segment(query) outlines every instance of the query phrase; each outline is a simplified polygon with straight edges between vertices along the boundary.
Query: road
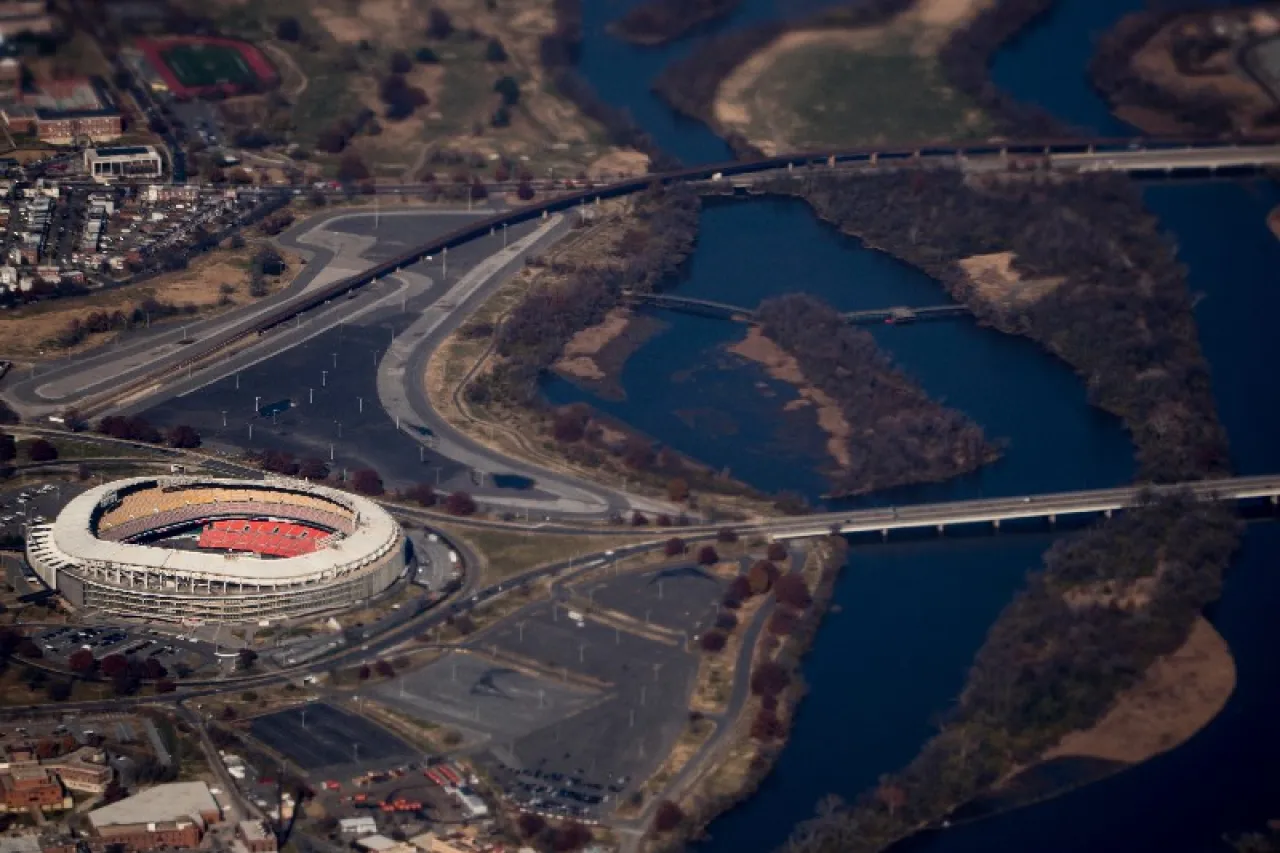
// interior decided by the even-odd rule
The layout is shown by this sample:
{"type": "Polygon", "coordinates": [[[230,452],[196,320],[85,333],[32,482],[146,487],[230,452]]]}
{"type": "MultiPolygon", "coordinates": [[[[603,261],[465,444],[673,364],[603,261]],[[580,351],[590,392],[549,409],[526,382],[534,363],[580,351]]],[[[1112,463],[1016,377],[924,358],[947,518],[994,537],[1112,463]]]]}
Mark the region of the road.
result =
{"type": "MultiPolygon", "coordinates": [[[[362,216],[373,217],[373,213],[336,212],[303,220],[279,236],[277,243],[306,257],[306,266],[288,287],[278,293],[211,318],[181,324],[169,323],[135,332],[124,341],[110,343],[70,358],[49,362],[26,371],[13,371],[3,384],[0,394],[25,418],[37,418],[59,413],[85,400],[185,357],[192,343],[237,330],[253,328],[265,314],[370,266],[374,262],[361,256],[377,242],[371,238],[330,230],[332,224],[362,216]]],[[[418,210],[379,214],[383,218],[411,216],[422,220],[424,236],[450,230],[478,214],[457,210],[418,210]]],[[[269,347],[279,347],[279,340],[263,342],[269,347]]],[[[344,311],[356,306],[341,306],[344,311]]]]}

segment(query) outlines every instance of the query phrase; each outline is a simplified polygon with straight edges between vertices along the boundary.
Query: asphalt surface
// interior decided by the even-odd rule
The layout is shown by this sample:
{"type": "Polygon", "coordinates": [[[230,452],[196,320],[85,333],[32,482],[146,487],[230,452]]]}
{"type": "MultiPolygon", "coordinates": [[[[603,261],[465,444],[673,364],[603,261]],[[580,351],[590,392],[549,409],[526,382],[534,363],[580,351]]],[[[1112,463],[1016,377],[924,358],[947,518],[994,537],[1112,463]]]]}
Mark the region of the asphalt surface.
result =
{"type": "Polygon", "coordinates": [[[256,717],[250,722],[250,734],[306,771],[313,771],[372,762],[410,761],[419,757],[420,751],[379,726],[359,716],[325,703],[313,703],[256,717]]]}
{"type": "MultiPolygon", "coordinates": [[[[159,366],[183,359],[190,344],[225,330],[247,328],[262,314],[303,294],[372,266],[375,261],[362,258],[361,252],[375,241],[357,230],[328,229],[329,222],[346,225],[354,214],[335,213],[310,218],[294,225],[278,238],[279,243],[302,254],[307,260],[305,269],[282,291],[264,299],[238,307],[216,317],[185,323],[166,323],[131,333],[126,340],[98,347],[68,359],[52,361],[27,370],[12,372],[0,386],[0,394],[25,417],[36,417],[63,411],[82,399],[105,391],[159,366]]],[[[391,212],[379,215],[379,225],[395,229],[397,221],[411,216],[413,220],[413,232],[399,231],[426,239],[453,230],[486,210],[474,212],[417,210],[391,212]]]]}

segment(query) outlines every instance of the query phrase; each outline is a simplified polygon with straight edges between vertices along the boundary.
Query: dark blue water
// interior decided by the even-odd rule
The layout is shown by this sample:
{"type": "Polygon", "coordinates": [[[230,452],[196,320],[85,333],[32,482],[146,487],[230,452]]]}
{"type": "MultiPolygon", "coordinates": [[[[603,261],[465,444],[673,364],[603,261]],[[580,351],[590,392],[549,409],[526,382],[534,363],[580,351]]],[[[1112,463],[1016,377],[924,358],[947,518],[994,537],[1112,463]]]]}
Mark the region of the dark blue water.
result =
{"type": "Polygon", "coordinates": [[[641,127],[651,134],[663,149],[688,164],[716,162],[732,159],[730,148],[702,123],[676,115],[651,89],[652,82],[670,61],[686,55],[715,34],[772,20],[804,17],[824,8],[839,4],[837,0],[746,0],[725,24],[662,47],[637,47],[612,37],[605,32],[607,26],[640,0],[590,0],[583,4],[584,39],[579,70],[607,102],[626,108],[641,127]]]}
{"type": "MultiPolygon", "coordinates": [[[[1133,450],[1119,420],[1088,406],[1084,386],[1068,367],[1031,342],[979,326],[969,318],[959,318],[901,326],[876,325],[870,328],[880,345],[934,397],[970,415],[994,439],[1008,441],[1001,461],[955,480],[880,493],[860,502],[895,503],[1045,492],[1116,485],[1132,478],[1133,450]]],[[[761,369],[725,354],[724,347],[743,338],[746,329],[739,324],[663,311],[670,327],[647,342],[628,362],[621,378],[626,400],[604,399],[561,379],[548,383],[547,395],[555,404],[584,401],[637,427],[666,444],[765,491],[797,490],[816,503],[828,487],[818,468],[831,463],[810,409],[785,413],[780,403],[797,397],[791,386],[768,379],[761,369]]],[[[677,289],[680,294],[755,308],[767,296],[789,291],[811,292],[841,310],[949,304],[952,300],[936,281],[914,268],[864,246],[816,219],[806,204],[797,200],[714,202],[704,209],[698,247],[677,289]]]]}
{"type": "MultiPolygon", "coordinates": [[[[713,823],[703,852],[774,849],[828,792],[850,799],[910,760],[931,731],[930,719],[948,707],[993,616],[1021,584],[1021,572],[1035,567],[1048,539],[1029,537],[856,547],[835,594],[842,611],[825,623],[803,673],[810,692],[776,770],[753,799],[713,823]]],[[[1049,802],[911,843],[912,851],[1047,851],[1222,850],[1221,834],[1256,828],[1280,809],[1280,661],[1271,652],[1280,642],[1279,526],[1252,525],[1211,616],[1235,655],[1239,685],[1222,715],[1188,743],[1131,771],[1049,802]]],[[[1196,313],[1235,467],[1243,473],[1280,471],[1280,447],[1272,427],[1280,416],[1280,386],[1270,373],[1280,356],[1274,318],[1280,315],[1280,245],[1265,227],[1264,215],[1280,198],[1273,184],[1151,185],[1146,202],[1178,240],[1192,290],[1202,294],[1196,313]]],[[[1007,460],[980,477],[942,487],[959,493],[1120,481],[1133,471],[1113,424],[1086,406],[1078,380],[1035,348],[964,324],[876,331],[893,356],[927,388],[1011,443],[1007,460]]],[[[843,240],[787,206],[768,202],[709,210],[699,248],[680,292],[749,304],[772,293],[807,289],[843,307],[880,307],[942,297],[932,282],[843,240]]],[[[1133,129],[1111,116],[1083,73],[1096,37],[1143,0],[1059,0],[1058,8],[994,58],[994,81],[1019,98],[1039,104],[1071,126],[1103,136],[1132,135],[1133,129]]],[[[653,52],[620,47],[600,30],[624,5],[589,3],[586,75],[613,103],[629,107],[661,144],[690,162],[721,159],[725,148],[698,124],[674,119],[647,91],[649,81],[666,59],[688,49],[688,44],[653,52]]],[[[660,390],[696,398],[717,393],[706,383],[671,384],[666,378],[714,355],[725,334],[711,320],[679,325],[635,356],[653,389],[633,387],[632,367],[623,378],[631,398],[616,411],[631,418],[642,395],[656,409],[660,390]]],[[[703,450],[731,463],[750,453],[757,434],[745,430],[705,440],[703,450]]],[[[772,2],[750,0],[729,27],[768,15],[772,2]]],[[[698,436],[670,433],[672,445],[698,436]]]]}

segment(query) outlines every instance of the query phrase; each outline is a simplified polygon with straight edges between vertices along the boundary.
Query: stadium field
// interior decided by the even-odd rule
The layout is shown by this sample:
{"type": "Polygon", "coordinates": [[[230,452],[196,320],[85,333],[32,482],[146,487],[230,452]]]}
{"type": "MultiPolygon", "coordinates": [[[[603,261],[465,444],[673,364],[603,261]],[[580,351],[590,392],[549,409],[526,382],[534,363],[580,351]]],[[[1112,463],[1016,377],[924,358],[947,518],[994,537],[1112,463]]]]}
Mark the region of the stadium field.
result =
{"type": "Polygon", "coordinates": [[[234,47],[214,44],[192,43],[173,46],[161,52],[161,59],[173,72],[179,83],[186,88],[197,89],[228,84],[236,87],[255,84],[259,77],[250,67],[240,50],[234,47]]]}

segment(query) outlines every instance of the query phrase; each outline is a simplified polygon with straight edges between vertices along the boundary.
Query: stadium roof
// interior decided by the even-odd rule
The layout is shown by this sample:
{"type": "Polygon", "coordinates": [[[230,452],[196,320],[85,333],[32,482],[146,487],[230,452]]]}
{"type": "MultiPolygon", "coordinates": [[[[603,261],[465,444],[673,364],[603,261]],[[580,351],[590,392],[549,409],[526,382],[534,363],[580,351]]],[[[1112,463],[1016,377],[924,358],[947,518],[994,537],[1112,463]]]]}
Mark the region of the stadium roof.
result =
{"type": "MultiPolygon", "coordinates": [[[[302,482],[180,477],[142,477],[114,481],[84,492],[69,502],[50,527],[52,543],[64,554],[83,563],[145,569],[213,581],[240,583],[287,583],[326,575],[366,559],[398,538],[400,526],[382,507],[367,499],[338,490],[302,482]],[[357,517],[354,532],[333,544],[302,556],[267,560],[247,555],[175,550],[156,545],[131,544],[100,539],[94,533],[95,512],[110,493],[150,485],[190,484],[194,482],[215,486],[274,490],[315,495],[354,510],[357,517]]],[[[288,517],[280,504],[272,503],[267,514],[288,517]]]]}
{"type": "Polygon", "coordinates": [[[170,821],[189,818],[203,825],[202,813],[220,814],[220,810],[206,782],[181,782],[158,785],[132,796],[90,812],[87,817],[94,828],[116,825],[128,825],[170,821]]]}

